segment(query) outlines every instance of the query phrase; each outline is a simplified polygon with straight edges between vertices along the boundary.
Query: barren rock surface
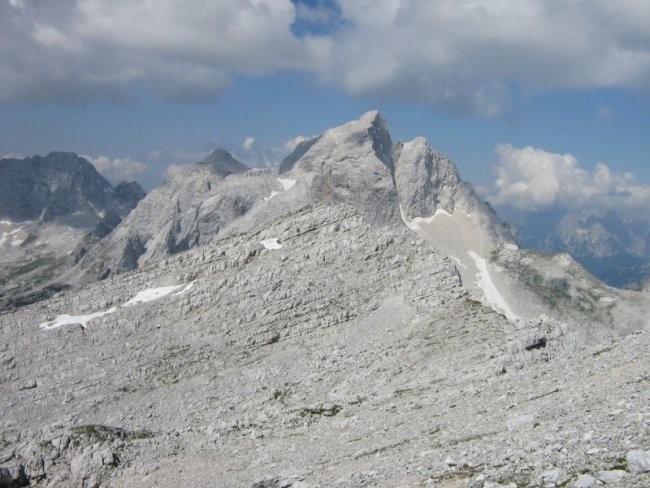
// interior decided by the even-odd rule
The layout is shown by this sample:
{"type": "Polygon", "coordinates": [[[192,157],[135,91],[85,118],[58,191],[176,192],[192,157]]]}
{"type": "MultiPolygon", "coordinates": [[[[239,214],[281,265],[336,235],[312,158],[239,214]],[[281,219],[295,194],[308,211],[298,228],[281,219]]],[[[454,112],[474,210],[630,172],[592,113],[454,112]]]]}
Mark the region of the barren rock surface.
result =
{"type": "Polygon", "coordinates": [[[606,344],[578,342],[569,327],[548,318],[514,324],[467,296],[453,263],[402,225],[371,225],[364,214],[346,205],[316,204],[277,220],[254,233],[229,237],[10,314],[0,317],[2,441],[0,454],[2,474],[43,486],[555,486],[585,479],[584,474],[607,480],[609,486],[648,486],[650,474],[643,469],[650,425],[648,332],[642,330],[606,344]],[[115,312],[88,322],[85,329],[75,324],[44,331],[38,326],[62,314],[83,315],[115,307],[115,312]],[[179,285],[162,297],[127,307],[121,306],[143,290],[179,285]],[[259,242],[274,237],[282,248],[266,249],[259,242]]]}
{"type": "MultiPolygon", "coordinates": [[[[544,256],[519,249],[508,229],[459,177],[453,164],[421,140],[393,145],[381,115],[373,112],[300,145],[276,174],[258,170],[224,176],[200,165],[146,198],[126,220],[88,254],[97,269],[130,255],[134,268],[0,316],[0,486],[153,487],[203,486],[286,487],[437,486],[444,487],[650,487],[650,336],[647,294],[617,291],[603,285],[564,255],[544,256]]],[[[226,157],[230,169],[240,167],[226,157]]]]}

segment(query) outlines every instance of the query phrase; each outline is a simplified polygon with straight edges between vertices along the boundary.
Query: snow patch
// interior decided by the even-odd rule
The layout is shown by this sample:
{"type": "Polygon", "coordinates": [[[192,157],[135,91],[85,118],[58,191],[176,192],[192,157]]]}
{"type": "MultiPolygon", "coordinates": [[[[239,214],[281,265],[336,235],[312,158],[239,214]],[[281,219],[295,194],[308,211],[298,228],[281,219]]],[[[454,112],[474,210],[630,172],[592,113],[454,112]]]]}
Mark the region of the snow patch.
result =
{"type": "MultiPolygon", "coordinates": [[[[0,235],[0,246],[1,246],[8,242],[12,246],[17,246],[21,245],[24,241],[24,239],[19,239],[21,238],[16,235],[22,230],[22,226],[20,226],[8,231],[3,231],[0,235]]],[[[11,227],[14,225],[9,221],[0,221],[0,224],[6,225],[11,227]]]]}
{"type": "Polygon", "coordinates": [[[505,243],[504,246],[505,249],[511,251],[516,251],[520,248],[515,244],[511,243],[505,243]]]}
{"type": "Polygon", "coordinates": [[[474,261],[478,271],[476,278],[476,285],[483,291],[484,297],[488,305],[495,310],[505,315],[509,320],[513,321],[519,318],[512,310],[495,285],[491,277],[488,269],[486,260],[473,251],[469,250],[466,252],[474,261]]]}
{"type": "Polygon", "coordinates": [[[443,216],[450,217],[454,216],[445,210],[440,208],[436,210],[432,216],[424,218],[422,217],[416,217],[412,219],[407,219],[400,204],[400,211],[402,219],[407,226],[411,229],[417,231],[420,229],[420,224],[429,224],[434,221],[437,217],[443,216]]]}
{"type": "Polygon", "coordinates": [[[175,295],[172,296],[175,296],[183,294],[193,288],[194,282],[190,282],[190,283],[186,285],[183,289],[173,294],[175,295]]]}
{"type": "Polygon", "coordinates": [[[134,297],[129,300],[122,305],[123,307],[127,307],[135,305],[140,303],[144,303],[158,299],[171,293],[178,290],[183,285],[175,285],[166,287],[152,288],[146,289],[137,293],[134,297]]]}
{"type": "Polygon", "coordinates": [[[268,202],[269,201],[280,193],[276,191],[274,189],[268,197],[264,197],[264,200],[268,202]]]}
{"type": "MultiPolygon", "coordinates": [[[[194,283],[193,281],[185,285],[176,285],[165,287],[151,288],[139,292],[132,298],[123,304],[122,307],[129,307],[158,299],[175,291],[174,296],[180,295],[188,291],[193,288],[194,283]]],[[[59,315],[55,320],[39,324],[41,330],[50,330],[64,325],[79,324],[85,329],[88,322],[92,320],[115,312],[117,308],[113,307],[107,310],[87,315],[81,315],[75,316],[67,314],[59,315]]]]}
{"type": "Polygon", "coordinates": [[[67,314],[59,315],[55,320],[43,323],[39,325],[42,330],[51,330],[65,325],[80,324],[83,328],[87,328],[87,323],[94,319],[114,313],[117,309],[113,307],[107,310],[87,315],[81,315],[75,316],[67,314]]]}
{"type": "Polygon", "coordinates": [[[599,301],[603,303],[612,303],[616,302],[616,299],[617,298],[604,296],[599,298],[599,301]]]}
{"type": "Polygon", "coordinates": [[[283,187],[285,191],[287,191],[292,188],[295,184],[296,180],[281,178],[277,178],[277,180],[283,187]]]}
{"type": "MultiPolygon", "coordinates": [[[[296,181],[296,180],[281,178],[276,178],[278,182],[282,185],[284,191],[288,191],[290,189],[295,185],[296,181]]],[[[268,202],[269,201],[276,196],[280,194],[280,192],[273,190],[269,196],[268,197],[264,197],[264,200],[268,202]]]]}
{"type": "Polygon", "coordinates": [[[270,250],[279,249],[283,246],[279,243],[277,238],[268,238],[270,239],[265,239],[260,241],[260,242],[264,247],[265,248],[270,250]]]}

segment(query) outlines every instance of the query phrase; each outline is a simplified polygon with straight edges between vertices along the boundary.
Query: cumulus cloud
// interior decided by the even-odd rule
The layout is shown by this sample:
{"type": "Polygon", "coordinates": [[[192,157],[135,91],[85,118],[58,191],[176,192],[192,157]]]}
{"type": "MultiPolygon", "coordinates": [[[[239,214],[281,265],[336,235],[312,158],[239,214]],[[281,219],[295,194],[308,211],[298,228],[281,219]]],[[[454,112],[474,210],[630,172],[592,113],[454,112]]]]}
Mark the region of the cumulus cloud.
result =
{"type": "Polygon", "coordinates": [[[186,100],[193,100],[212,97],[229,84],[232,74],[260,75],[281,69],[297,68],[302,59],[300,43],[291,32],[290,27],[295,15],[293,4],[287,0],[240,0],[236,1],[170,0],[133,2],[129,0],[62,0],[55,2],[28,0],[8,2],[2,0],[0,7],[0,101],[33,100],[69,100],[128,96],[134,85],[142,85],[162,97],[186,100]]]}
{"type": "Polygon", "coordinates": [[[0,155],[0,159],[26,159],[26,156],[23,155],[18,153],[8,153],[1,156],[0,155]]]}
{"type": "Polygon", "coordinates": [[[112,159],[102,155],[95,157],[87,155],[81,156],[87,160],[94,166],[97,171],[109,180],[113,182],[117,182],[126,180],[129,181],[134,180],[139,175],[145,172],[148,168],[146,164],[127,158],[116,158],[112,159]]]}
{"type": "Polygon", "coordinates": [[[512,86],[532,90],[566,88],[630,87],[647,90],[650,80],[650,3],[645,0],[605,0],[553,2],[542,0],[403,0],[399,1],[349,0],[310,2],[283,0],[239,0],[235,1],[169,0],[133,2],[129,0],[61,0],[53,3],[33,0],[0,1],[0,101],[71,100],[128,96],[135,86],[143,86],[162,97],[196,100],[217,96],[236,75],[257,76],[284,70],[296,70],[317,76],[324,83],[338,86],[350,93],[420,101],[453,112],[497,116],[508,109],[512,86]],[[301,22],[321,25],[318,29],[295,29],[301,22]]]}
{"type": "Polygon", "coordinates": [[[254,149],[255,143],[255,138],[251,136],[248,137],[247,136],[243,142],[242,147],[245,151],[250,151],[254,149]]]}
{"type": "Polygon", "coordinates": [[[572,210],[585,208],[607,210],[616,210],[622,213],[631,212],[644,212],[650,204],[650,186],[639,183],[631,173],[615,173],[602,162],[598,163],[593,171],[582,168],[572,154],[559,154],[532,147],[516,148],[509,144],[502,144],[495,149],[500,161],[495,168],[497,176],[490,202],[496,205],[510,205],[524,211],[534,212],[560,205],[572,210]]]}

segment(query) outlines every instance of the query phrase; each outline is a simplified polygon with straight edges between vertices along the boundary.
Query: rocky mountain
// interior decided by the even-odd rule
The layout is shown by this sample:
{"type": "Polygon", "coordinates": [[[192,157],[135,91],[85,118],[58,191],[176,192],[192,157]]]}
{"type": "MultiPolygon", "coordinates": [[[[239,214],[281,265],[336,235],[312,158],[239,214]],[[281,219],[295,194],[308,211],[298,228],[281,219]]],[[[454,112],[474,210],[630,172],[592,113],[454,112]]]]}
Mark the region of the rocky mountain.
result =
{"type": "Polygon", "coordinates": [[[650,232],[645,221],[625,218],[613,211],[601,211],[591,210],[569,211],[562,209],[554,209],[543,213],[528,215],[508,215],[517,228],[519,239],[523,246],[535,249],[545,253],[560,252],[568,253],[595,276],[612,286],[623,288],[641,289],[650,279],[650,232]]]}
{"type": "Polygon", "coordinates": [[[58,219],[70,225],[88,226],[83,219],[89,219],[91,225],[96,224],[98,214],[112,212],[122,216],[129,212],[144,195],[142,188],[136,183],[122,183],[114,188],[105,178],[101,176],[89,162],[73,153],[53,152],[44,157],[37,156],[23,159],[0,159],[0,218],[16,222],[39,220],[43,222],[50,222],[58,219]]]}
{"type": "Polygon", "coordinates": [[[44,157],[36,156],[24,159],[1,159],[0,165],[0,309],[33,301],[48,296],[68,285],[59,282],[58,276],[72,265],[84,249],[110,232],[144,195],[142,188],[136,183],[123,182],[114,187],[87,161],[72,153],[53,152],[44,157]]]}
{"type": "Polygon", "coordinates": [[[121,263],[108,250],[136,235],[144,249],[130,264],[98,280],[0,316],[0,486],[217,486],[278,487],[357,486],[526,487],[646,487],[650,482],[650,419],[648,294],[611,289],[596,280],[565,254],[548,256],[518,248],[513,233],[459,176],[453,163],[421,139],[393,143],[382,116],[371,112],[302,144],[282,164],[278,175],[263,170],[219,174],[219,163],[197,165],[149,195],[115,229],[90,249],[75,271],[121,263]]]}
{"type": "Polygon", "coordinates": [[[117,228],[88,252],[73,271],[66,278],[70,281],[91,281],[98,278],[104,278],[112,273],[126,271],[205,243],[227,231],[234,232],[228,227],[236,220],[241,220],[255,205],[268,204],[263,198],[283,189],[282,182],[268,170],[250,170],[224,149],[217,149],[204,160],[183,171],[171,180],[150,192],[117,228]]]}

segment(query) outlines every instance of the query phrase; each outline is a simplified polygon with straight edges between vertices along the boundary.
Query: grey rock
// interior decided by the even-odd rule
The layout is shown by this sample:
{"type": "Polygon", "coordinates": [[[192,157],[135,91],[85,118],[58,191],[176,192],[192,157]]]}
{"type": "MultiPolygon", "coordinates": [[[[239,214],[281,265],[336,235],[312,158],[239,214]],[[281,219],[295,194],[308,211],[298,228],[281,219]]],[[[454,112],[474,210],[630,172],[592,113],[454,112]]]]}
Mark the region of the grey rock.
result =
{"type": "Polygon", "coordinates": [[[27,380],[23,382],[18,386],[18,389],[22,391],[23,390],[33,389],[37,387],[37,382],[34,380],[27,380]]]}
{"type": "Polygon", "coordinates": [[[629,471],[633,473],[642,473],[650,471],[650,450],[631,450],[626,455],[626,459],[628,466],[629,471]]]}
{"type": "Polygon", "coordinates": [[[507,422],[506,426],[508,431],[516,431],[532,427],[535,421],[535,417],[532,415],[526,414],[528,415],[521,415],[511,419],[507,422]]]}
{"type": "Polygon", "coordinates": [[[555,469],[549,470],[542,472],[539,476],[537,480],[539,486],[546,488],[552,488],[558,486],[562,482],[563,476],[562,469],[555,469]]]}
{"type": "Polygon", "coordinates": [[[597,479],[592,476],[588,474],[583,474],[571,483],[572,488],[591,488],[597,485],[597,479]]]}
{"type": "Polygon", "coordinates": [[[612,484],[621,482],[624,478],[628,476],[628,474],[625,470],[616,469],[614,470],[608,470],[600,471],[596,473],[596,478],[604,483],[608,484],[612,484]]]}

